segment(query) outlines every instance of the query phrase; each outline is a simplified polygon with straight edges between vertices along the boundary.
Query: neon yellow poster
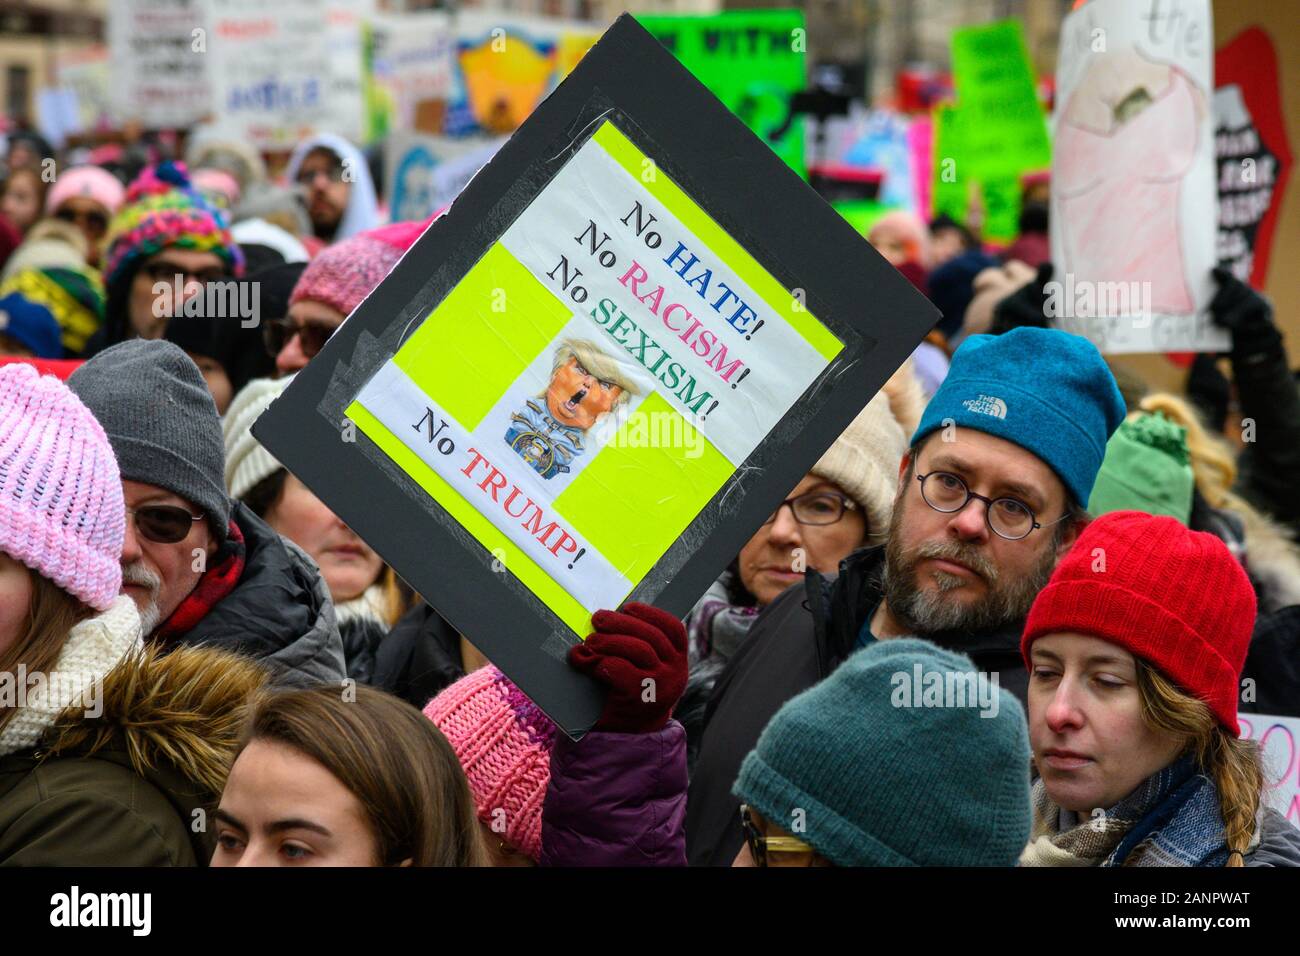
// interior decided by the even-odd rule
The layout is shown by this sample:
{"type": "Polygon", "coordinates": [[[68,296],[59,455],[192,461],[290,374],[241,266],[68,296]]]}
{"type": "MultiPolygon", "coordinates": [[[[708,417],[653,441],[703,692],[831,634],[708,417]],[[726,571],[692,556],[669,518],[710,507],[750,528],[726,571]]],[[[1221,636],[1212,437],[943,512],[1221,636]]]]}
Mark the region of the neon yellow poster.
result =
{"type": "Polygon", "coordinates": [[[586,635],[593,610],[620,605],[844,346],[805,306],[800,292],[779,283],[614,124],[605,120],[356,396],[346,414],[363,432],[578,635],[586,635]]]}

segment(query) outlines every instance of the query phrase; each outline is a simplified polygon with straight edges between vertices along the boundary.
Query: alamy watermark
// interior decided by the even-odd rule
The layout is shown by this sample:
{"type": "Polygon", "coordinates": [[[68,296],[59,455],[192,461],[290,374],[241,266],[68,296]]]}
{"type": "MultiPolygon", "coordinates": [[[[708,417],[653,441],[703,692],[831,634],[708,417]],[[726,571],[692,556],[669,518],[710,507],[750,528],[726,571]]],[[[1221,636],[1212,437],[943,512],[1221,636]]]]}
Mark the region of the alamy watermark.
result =
{"type": "Polygon", "coordinates": [[[260,322],[260,281],[247,282],[225,281],[203,283],[202,290],[186,299],[184,277],[178,274],[170,281],[156,281],[152,288],[153,300],[152,313],[155,318],[193,317],[201,316],[211,318],[239,318],[243,328],[255,328],[260,322]]]}
{"type": "Polygon", "coordinates": [[[1000,707],[999,675],[995,672],[925,670],[918,662],[911,671],[897,671],[891,675],[891,705],[897,708],[929,707],[940,708],[979,708],[981,718],[996,718],[1000,707]]]}
{"type": "Polygon", "coordinates": [[[1056,319],[1133,318],[1138,327],[1150,323],[1154,315],[1152,285],[1149,281],[1105,281],[1076,280],[1074,273],[1065,273],[1064,281],[1052,280],[1044,284],[1045,299],[1043,306],[1046,317],[1056,319]]]}
{"type": "Polygon", "coordinates": [[[685,449],[685,459],[697,459],[703,455],[705,439],[702,433],[691,425],[680,415],[674,412],[648,412],[638,411],[630,416],[623,427],[616,431],[607,444],[612,447],[685,449]]]}
{"type": "Polygon", "coordinates": [[[28,708],[42,710],[60,709],[80,702],[84,709],[84,716],[89,719],[99,718],[103,712],[103,691],[102,676],[94,673],[73,671],[29,672],[25,664],[19,663],[15,671],[0,672],[0,709],[13,708],[28,708]]]}

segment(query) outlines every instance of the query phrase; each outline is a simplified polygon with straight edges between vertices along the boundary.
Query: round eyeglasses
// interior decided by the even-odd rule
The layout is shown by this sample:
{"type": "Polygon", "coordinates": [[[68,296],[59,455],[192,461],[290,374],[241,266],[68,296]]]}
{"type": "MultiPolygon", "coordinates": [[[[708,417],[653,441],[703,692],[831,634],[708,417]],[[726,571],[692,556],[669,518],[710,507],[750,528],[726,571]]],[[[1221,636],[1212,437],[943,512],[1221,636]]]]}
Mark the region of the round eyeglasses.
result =
{"type": "MultiPolygon", "coordinates": [[[[1012,497],[989,498],[972,492],[961,477],[948,472],[935,471],[915,476],[921,485],[921,494],[926,503],[936,511],[949,514],[961,511],[973,498],[985,503],[985,520],[991,531],[1007,540],[1021,540],[1043,525],[1037,521],[1034,512],[1022,502],[1012,497]]],[[[1067,516],[1048,523],[1054,524],[1067,516]]]]}

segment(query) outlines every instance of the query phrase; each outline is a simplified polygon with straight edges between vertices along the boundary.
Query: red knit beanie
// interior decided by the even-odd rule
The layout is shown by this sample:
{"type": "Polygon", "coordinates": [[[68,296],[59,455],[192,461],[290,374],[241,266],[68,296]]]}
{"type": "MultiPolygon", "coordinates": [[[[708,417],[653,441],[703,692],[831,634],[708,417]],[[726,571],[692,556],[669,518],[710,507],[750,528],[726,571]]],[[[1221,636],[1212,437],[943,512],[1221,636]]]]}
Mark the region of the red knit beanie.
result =
{"type": "Polygon", "coordinates": [[[1173,518],[1120,510],[1091,522],[1058,566],[1029,613],[1021,645],[1026,667],[1030,667],[1030,646],[1036,638],[1050,633],[1077,632],[1113,642],[1151,664],[1183,689],[1204,700],[1218,720],[1236,737],[1240,732],[1237,718],[1238,686],[1256,616],[1256,596],[1245,571],[1217,536],[1188,529],[1173,518]]]}

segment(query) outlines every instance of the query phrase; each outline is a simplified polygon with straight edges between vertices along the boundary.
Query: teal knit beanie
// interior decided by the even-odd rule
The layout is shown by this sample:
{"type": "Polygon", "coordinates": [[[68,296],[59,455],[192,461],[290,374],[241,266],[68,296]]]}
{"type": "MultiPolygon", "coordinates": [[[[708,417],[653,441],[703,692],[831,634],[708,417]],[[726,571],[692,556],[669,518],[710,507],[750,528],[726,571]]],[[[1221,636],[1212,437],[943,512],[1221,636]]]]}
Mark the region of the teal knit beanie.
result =
{"type": "Polygon", "coordinates": [[[822,856],[839,866],[1014,866],[1031,835],[1030,752],[1024,709],[1010,693],[994,686],[990,675],[978,674],[970,658],[949,652],[917,638],[879,641],[850,656],[830,677],[786,703],[774,716],[743,763],[732,793],[771,821],[812,846],[822,856]]]}

